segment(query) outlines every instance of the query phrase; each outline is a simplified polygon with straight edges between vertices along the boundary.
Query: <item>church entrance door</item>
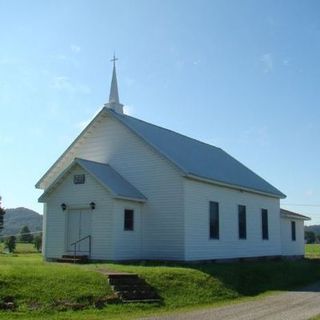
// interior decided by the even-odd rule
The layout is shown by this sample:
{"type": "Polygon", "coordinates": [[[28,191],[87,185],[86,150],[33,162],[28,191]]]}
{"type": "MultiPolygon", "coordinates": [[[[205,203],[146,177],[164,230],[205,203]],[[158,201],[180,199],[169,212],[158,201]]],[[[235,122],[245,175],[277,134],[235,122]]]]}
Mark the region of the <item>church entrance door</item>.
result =
{"type": "MultiPolygon", "coordinates": [[[[74,252],[74,245],[71,244],[91,234],[91,220],[92,216],[91,211],[85,210],[70,210],[67,214],[67,251],[71,251],[74,252]]],[[[76,249],[79,254],[89,253],[89,246],[90,242],[88,238],[76,244],[76,249]]]]}

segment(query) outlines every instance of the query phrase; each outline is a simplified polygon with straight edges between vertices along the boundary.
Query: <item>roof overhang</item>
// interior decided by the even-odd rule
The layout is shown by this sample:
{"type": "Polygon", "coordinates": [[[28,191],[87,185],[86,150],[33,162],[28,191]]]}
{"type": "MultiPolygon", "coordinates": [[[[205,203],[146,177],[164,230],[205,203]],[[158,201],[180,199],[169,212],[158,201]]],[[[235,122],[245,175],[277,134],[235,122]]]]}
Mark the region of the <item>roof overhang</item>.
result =
{"type": "Polygon", "coordinates": [[[191,180],[194,180],[223,187],[235,190],[242,192],[247,192],[265,196],[279,199],[284,198],[286,198],[286,195],[282,194],[283,193],[279,194],[268,193],[254,189],[247,188],[243,186],[231,184],[229,184],[219,181],[209,179],[201,177],[191,174],[185,174],[184,177],[191,180]]]}
{"type": "Polygon", "coordinates": [[[281,218],[288,219],[300,220],[305,221],[310,221],[311,219],[310,217],[293,212],[284,209],[280,209],[280,214],[281,218]]]}

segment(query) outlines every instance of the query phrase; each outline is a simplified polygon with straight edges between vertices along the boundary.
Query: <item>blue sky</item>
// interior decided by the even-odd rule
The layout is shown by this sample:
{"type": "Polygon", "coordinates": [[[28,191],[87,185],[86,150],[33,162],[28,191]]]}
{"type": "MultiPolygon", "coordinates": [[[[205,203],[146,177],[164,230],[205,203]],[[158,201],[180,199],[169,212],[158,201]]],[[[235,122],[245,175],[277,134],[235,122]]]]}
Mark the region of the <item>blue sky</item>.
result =
{"type": "Polygon", "coordinates": [[[15,1],[0,0],[0,149],[0,192],[5,207],[23,206],[42,212],[37,200],[42,192],[33,186],[107,100],[112,70],[111,58],[115,49],[118,58],[118,76],[120,99],[129,114],[139,118],[221,147],[286,194],[282,207],[311,216],[312,222],[320,224],[320,167],[319,163],[320,113],[320,63],[320,3],[316,1],[239,1],[235,0],[211,1],[159,1],[15,1]]]}

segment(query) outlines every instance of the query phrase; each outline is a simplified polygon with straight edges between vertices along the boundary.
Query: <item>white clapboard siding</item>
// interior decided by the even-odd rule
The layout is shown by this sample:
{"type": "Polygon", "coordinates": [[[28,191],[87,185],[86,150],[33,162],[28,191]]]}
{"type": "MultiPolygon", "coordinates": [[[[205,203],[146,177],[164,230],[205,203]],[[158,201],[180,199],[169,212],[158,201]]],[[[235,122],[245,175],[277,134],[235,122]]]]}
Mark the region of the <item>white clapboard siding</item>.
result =
{"type": "Polygon", "coordinates": [[[67,226],[66,226],[68,210],[62,211],[61,206],[62,202],[75,207],[87,206],[92,201],[96,203],[96,208],[90,212],[92,216],[92,259],[112,259],[112,209],[112,198],[108,191],[103,187],[93,178],[84,172],[82,168],[76,166],[70,173],[66,175],[61,184],[54,189],[49,196],[47,204],[46,220],[46,224],[45,254],[46,258],[57,258],[66,253],[66,236],[67,226]],[[85,174],[85,184],[73,184],[73,174],[85,174]]]}
{"type": "Polygon", "coordinates": [[[107,117],[95,128],[95,130],[80,149],[77,156],[92,160],[108,163],[147,197],[148,199],[142,208],[143,241],[142,256],[145,259],[183,259],[183,251],[184,241],[183,230],[183,185],[181,177],[175,168],[148,145],[115,119],[107,117]]]}
{"type": "Polygon", "coordinates": [[[43,206],[43,212],[42,229],[43,234],[42,241],[42,253],[44,260],[46,257],[46,243],[47,225],[47,203],[44,203],[43,206]]]}
{"type": "MultiPolygon", "coordinates": [[[[86,138],[78,146],[73,152],[70,162],[76,157],[109,164],[148,198],[147,202],[143,205],[141,210],[142,218],[142,241],[143,245],[141,255],[143,259],[184,259],[183,187],[183,179],[175,167],[151,148],[151,147],[115,119],[107,116],[100,121],[86,138]]],[[[60,168],[60,172],[67,167],[68,161],[60,168]]],[[[59,218],[55,223],[59,224],[59,218]]],[[[102,221],[100,225],[104,225],[102,221]]]]}
{"type": "Polygon", "coordinates": [[[281,220],[281,235],[282,251],[282,255],[287,256],[300,256],[304,255],[304,222],[303,220],[299,220],[288,218],[282,217],[281,220]],[[296,223],[296,240],[294,241],[292,240],[291,229],[291,221],[295,221],[296,223]]]}
{"type": "Polygon", "coordinates": [[[185,254],[186,260],[219,259],[243,257],[273,256],[281,254],[279,200],[274,198],[259,195],[225,188],[191,180],[185,178],[184,190],[185,198],[185,254]],[[220,215],[220,240],[209,239],[209,201],[215,201],[219,203],[220,215]],[[238,205],[246,205],[247,232],[247,239],[243,240],[238,238],[238,205]],[[262,240],[261,208],[268,210],[269,228],[269,240],[262,240]]]}
{"type": "Polygon", "coordinates": [[[141,204],[136,202],[119,200],[114,200],[113,222],[114,220],[113,229],[113,260],[130,260],[141,259],[142,255],[142,241],[141,218],[141,204]],[[132,231],[124,230],[124,209],[130,209],[134,210],[134,227],[132,231]]]}

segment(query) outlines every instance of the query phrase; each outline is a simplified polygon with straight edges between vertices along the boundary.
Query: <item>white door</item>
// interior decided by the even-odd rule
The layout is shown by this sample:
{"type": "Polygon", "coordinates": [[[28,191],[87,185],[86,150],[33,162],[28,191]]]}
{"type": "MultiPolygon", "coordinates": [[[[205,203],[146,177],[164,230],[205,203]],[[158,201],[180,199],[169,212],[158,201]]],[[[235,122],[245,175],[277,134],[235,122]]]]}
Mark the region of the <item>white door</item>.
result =
{"type": "MultiPolygon", "coordinates": [[[[70,210],[67,214],[67,251],[71,251],[74,252],[75,246],[71,244],[91,234],[91,212],[86,210],[70,210]]],[[[77,244],[76,245],[76,251],[79,253],[89,253],[89,246],[90,242],[89,238],[87,238],[77,244]]]]}
{"type": "MultiPolygon", "coordinates": [[[[83,211],[80,212],[80,224],[79,222],[80,230],[80,239],[88,236],[91,235],[91,213],[92,212],[83,210],[83,211]]],[[[79,245],[79,251],[82,252],[89,252],[90,239],[88,238],[86,238],[86,239],[80,242],[79,245]]]]}

